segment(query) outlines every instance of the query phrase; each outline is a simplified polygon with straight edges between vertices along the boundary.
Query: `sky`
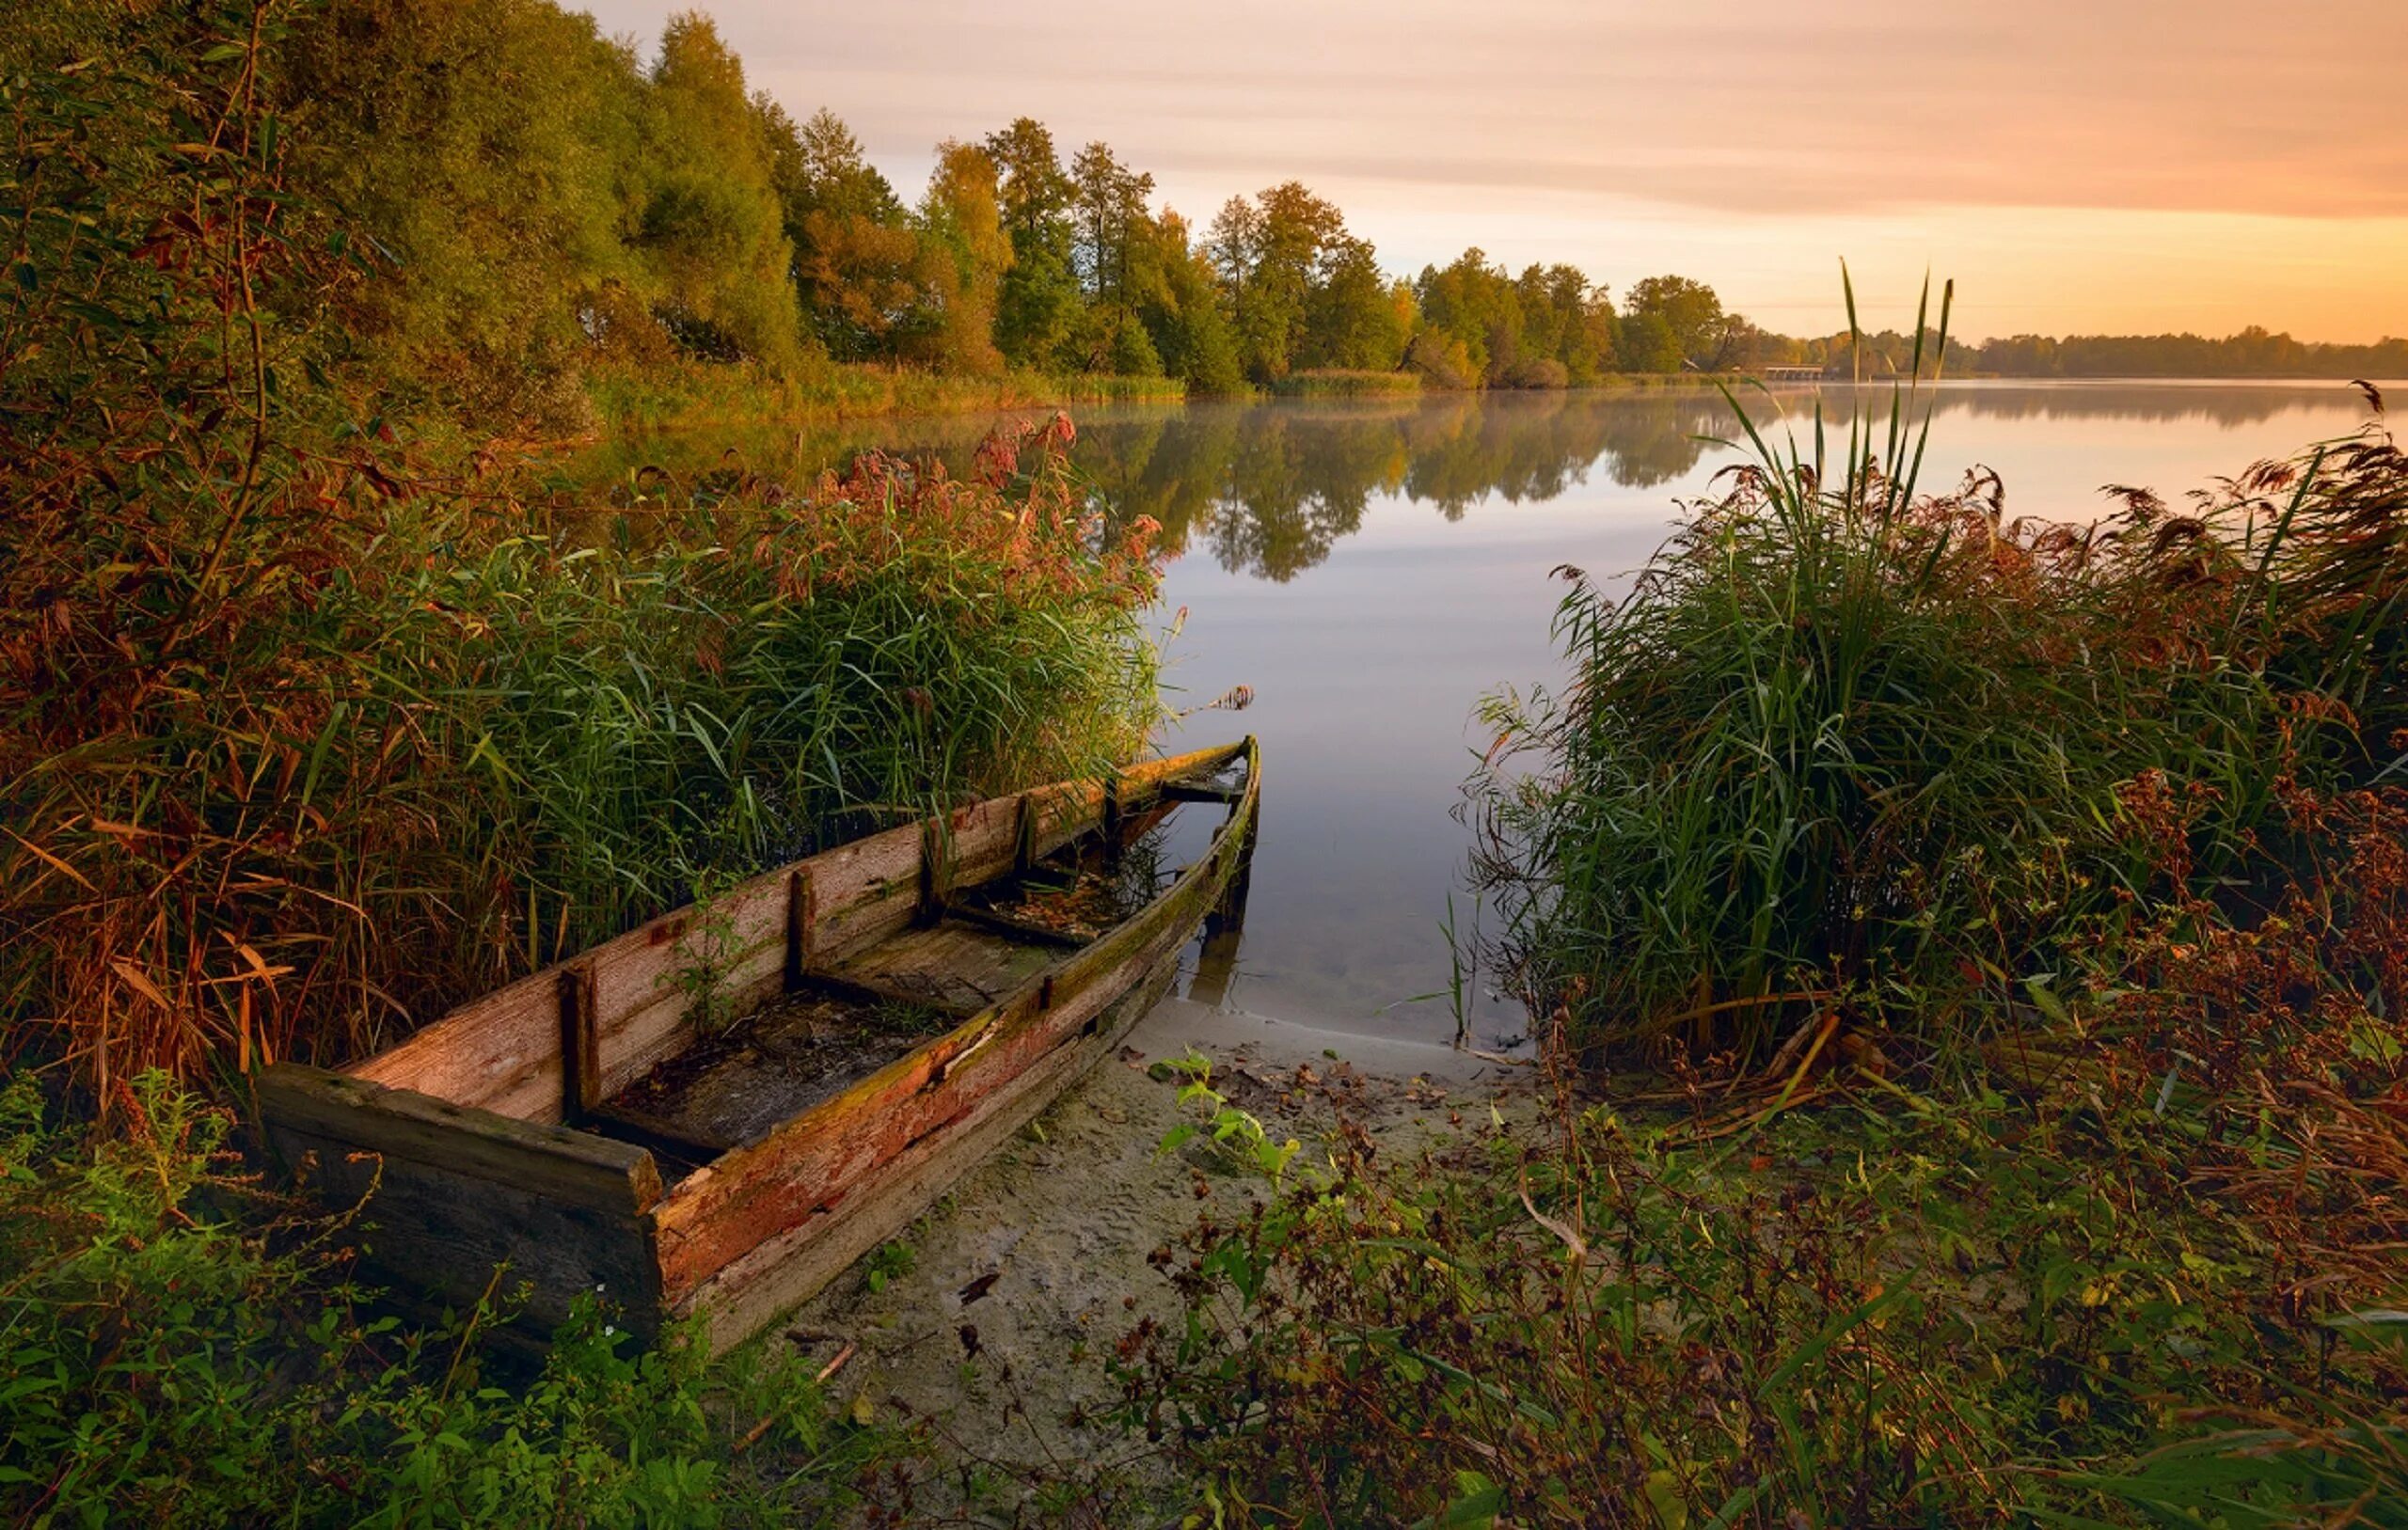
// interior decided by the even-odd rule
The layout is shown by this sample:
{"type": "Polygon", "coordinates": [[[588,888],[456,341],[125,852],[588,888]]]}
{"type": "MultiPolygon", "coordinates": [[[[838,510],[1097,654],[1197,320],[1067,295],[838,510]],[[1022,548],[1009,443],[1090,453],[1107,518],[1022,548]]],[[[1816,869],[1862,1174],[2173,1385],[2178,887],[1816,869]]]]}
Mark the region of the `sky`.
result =
{"type": "MultiPolygon", "coordinates": [[[[1477,245],[1508,267],[1565,260],[1618,292],[1641,276],[1672,271],[1709,281],[1735,308],[1777,331],[1825,334],[1843,324],[1838,261],[1847,259],[1868,325],[1909,324],[1924,273],[1956,280],[1958,334],[2232,331],[2251,323],[2330,341],[2408,335],[2408,0],[718,0],[706,5],[761,87],[799,117],[832,107],[907,197],[917,196],[940,138],[975,138],[1022,114],[1047,122],[1065,156],[1096,138],[1156,179],[1159,200],[1202,222],[1229,197],[1295,178],[1339,204],[1392,271],[1408,274],[1477,245]]],[[[672,7],[656,0],[602,0],[591,8],[605,31],[650,46],[672,7]]]]}

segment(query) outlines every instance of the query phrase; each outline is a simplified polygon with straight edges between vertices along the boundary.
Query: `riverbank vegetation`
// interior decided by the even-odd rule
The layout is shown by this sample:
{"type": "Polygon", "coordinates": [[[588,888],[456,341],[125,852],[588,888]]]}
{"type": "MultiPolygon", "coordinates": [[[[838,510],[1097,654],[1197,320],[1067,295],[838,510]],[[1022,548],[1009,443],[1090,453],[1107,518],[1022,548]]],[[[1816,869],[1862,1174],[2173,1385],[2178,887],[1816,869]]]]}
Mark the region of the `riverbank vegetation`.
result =
{"type": "Polygon", "coordinates": [[[0,1509],[24,1525],[144,1522],[164,1525],[696,1525],[845,1522],[896,1439],[831,1412],[812,1368],[773,1350],[708,1367],[683,1339],[638,1355],[611,1327],[606,1292],[594,1298],[540,1361],[492,1349],[515,1304],[501,1278],[489,1303],[439,1320],[404,1322],[349,1277],[347,1244],[364,1230],[290,1202],[246,1172],[228,1143],[229,1117],[152,1073],[125,1087],[121,1120],[106,1134],[62,1127],[25,1078],[0,1094],[0,1373],[8,1378],[0,1418],[0,1509]]]}
{"type": "Polygon", "coordinates": [[[1166,1264],[1185,1300],[1185,1323],[1140,1327],[1122,1347],[1128,1421],[1181,1453],[1238,1522],[1787,1523],[2394,1524],[2408,1499],[2403,1172],[2408,1137],[2408,462],[2382,426],[2245,472],[2178,510],[2136,490],[2095,526],[2005,522],[1988,477],[1936,497],[1916,491],[1925,435],[1903,407],[1887,427],[1750,424],[1758,457],[1612,602],[1578,570],[1559,621],[1576,681],[1564,694],[1497,701],[1498,748],[1471,801],[1504,937],[1486,952],[1532,1007],[1555,1090],[1542,1126],[1394,1163],[1356,1132],[1254,1215],[1205,1222],[1166,1264]]]}
{"type": "Polygon", "coordinates": [[[155,1066],[191,1082],[228,1078],[269,1059],[356,1056],[452,1002],[678,903],[700,877],[797,855],[867,808],[906,809],[1072,774],[1126,757],[1153,719],[1152,661],[1141,622],[1156,578],[1145,526],[1108,533],[1065,472],[1069,421],[993,442],[959,480],[873,458],[844,478],[789,485],[725,467],[684,478],[642,471],[599,493],[545,494],[479,458],[456,464],[402,417],[360,416],[324,336],[286,315],[377,302],[337,214],[284,188],[293,145],[265,90],[270,18],[246,10],[190,25],[172,62],[137,51],[11,85],[18,188],[33,202],[12,252],[0,388],[1,775],[7,800],[0,956],[11,1065],[58,1067],[90,1108],[111,1110],[126,1079],[155,1066]]]}
{"type": "MultiPolygon", "coordinates": [[[[339,206],[317,198],[278,83],[307,16],[246,8],[45,11],[27,31],[93,50],[4,78],[12,217],[0,313],[0,1514],[24,1523],[778,1523],[842,1508],[879,1440],[828,1416],[812,1378],[773,1357],[707,1366],[689,1346],[637,1354],[603,1293],[540,1369],[511,1368],[507,1273],[473,1311],[400,1319],[348,1276],[349,1248],[374,1227],[287,1204],[226,1154],[250,1072],[278,1058],[344,1063],[447,1006],[691,897],[714,880],[937,805],[1115,765],[1139,748],[1158,710],[1146,619],[1158,568],[1145,525],[1107,528],[1065,467],[1069,419],[996,435],[959,478],[879,457],[804,484],[721,466],[553,493],[461,441],[457,415],[488,383],[549,386],[534,359],[477,352],[520,372],[490,378],[436,341],[400,369],[369,351],[393,273],[339,206]]],[[[698,314],[711,291],[672,259],[657,275],[698,314]]],[[[759,315],[724,292],[708,323],[742,327],[759,315]]]]}

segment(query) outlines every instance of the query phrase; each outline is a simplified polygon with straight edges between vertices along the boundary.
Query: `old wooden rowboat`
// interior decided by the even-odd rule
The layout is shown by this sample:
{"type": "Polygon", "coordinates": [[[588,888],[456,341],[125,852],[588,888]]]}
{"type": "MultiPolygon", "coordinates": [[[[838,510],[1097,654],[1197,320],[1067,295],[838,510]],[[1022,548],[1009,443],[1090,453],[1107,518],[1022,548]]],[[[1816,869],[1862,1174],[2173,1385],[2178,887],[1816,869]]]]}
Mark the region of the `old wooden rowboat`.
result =
{"type": "Polygon", "coordinates": [[[1259,749],[1248,740],[993,800],[865,838],[755,878],[464,1005],[390,1049],[341,1073],[279,1063],[258,1080],[266,1143],[333,1205],[366,1204],[368,1269],[404,1295],[466,1306],[492,1286],[528,1289],[520,1328],[541,1333],[561,1322],[577,1294],[600,1288],[640,1334],[699,1311],[715,1350],[742,1340],[888,1238],[1103,1054],[1164,992],[1198,925],[1238,916],[1255,826],[1259,749]],[[1188,865],[1165,871],[1157,860],[1180,812],[1220,815],[1188,865]]]}

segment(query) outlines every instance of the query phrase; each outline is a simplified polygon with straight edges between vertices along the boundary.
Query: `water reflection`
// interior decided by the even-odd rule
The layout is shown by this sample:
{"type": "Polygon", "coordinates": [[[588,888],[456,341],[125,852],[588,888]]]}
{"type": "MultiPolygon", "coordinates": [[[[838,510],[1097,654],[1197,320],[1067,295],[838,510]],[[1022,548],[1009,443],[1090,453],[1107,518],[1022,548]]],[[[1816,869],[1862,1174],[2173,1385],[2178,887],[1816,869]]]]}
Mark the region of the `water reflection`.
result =
{"type": "MultiPolygon", "coordinates": [[[[1326,560],[1341,540],[1357,533],[1376,497],[1431,507],[1450,523],[1482,501],[1545,502],[1591,481],[1629,489],[1656,489],[1691,478],[1718,438],[1735,434],[1730,403],[1715,389],[1684,387],[1605,392],[1441,396],[1408,402],[1099,407],[1073,411],[1082,430],[1074,458],[1120,517],[1152,516],[1170,554],[1204,553],[1228,571],[1283,583],[1326,560]]],[[[2230,428],[2261,423],[2288,411],[2335,405],[2342,390],[2333,385],[2046,384],[1974,383],[1938,389],[1936,438],[1949,440],[1951,416],[1980,422],[2055,422],[2230,428]]],[[[980,415],[741,436],[733,449],[752,465],[807,478],[873,448],[943,459],[960,471],[994,417],[980,415]]],[[[590,482],[647,462],[687,472],[725,460],[728,436],[625,442],[578,462],[573,475],[590,482]]],[[[1835,419],[1847,411],[1849,388],[1741,390],[1740,401],[1760,422],[1787,416],[1804,435],[1817,402],[1835,419]]],[[[1885,409],[1889,391],[1866,389],[1861,398],[1885,409]]]]}
{"type": "MultiPolygon", "coordinates": [[[[1490,739],[1472,724],[1475,702],[1496,686],[1561,683],[1548,621],[1562,586],[1548,571],[1569,561],[1606,578],[1639,566],[1732,455],[1705,439],[1733,434],[1727,404],[1711,389],[1434,399],[1399,403],[1278,403],[1078,409],[1077,462],[1118,515],[1153,515],[1170,544],[1161,614],[1188,613],[1165,657],[1172,706],[1187,707],[1244,683],[1258,697],[1242,719],[1207,710],[1166,732],[1164,749],[1202,747],[1250,731],[1261,739],[1267,773],[1246,930],[1222,929],[1194,963],[1186,993],[1197,1002],[1324,1026],[1442,1040],[1453,1034],[1452,971],[1441,924],[1470,928],[1482,912],[1462,882],[1465,838],[1449,815],[1466,770],[1490,739]]],[[[1941,389],[1926,481],[1943,483],[1977,463],[2004,475],[2012,513],[2096,514],[2107,481],[2150,484],[2167,497],[2352,428],[2365,418],[2364,401],[2338,385],[1981,384],[1941,389]]],[[[822,431],[655,439],[597,455],[574,469],[588,482],[651,462],[680,475],[723,465],[729,446],[749,467],[799,482],[871,447],[943,459],[960,470],[996,417],[981,415],[822,431]]],[[[1523,1033],[1527,1019],[1473,976],[1463,1018],[1484,1046],[1523,1033]]],[[[1809,416],[1814,392],[1787,390],[1750,406],[1809,416]]]]}

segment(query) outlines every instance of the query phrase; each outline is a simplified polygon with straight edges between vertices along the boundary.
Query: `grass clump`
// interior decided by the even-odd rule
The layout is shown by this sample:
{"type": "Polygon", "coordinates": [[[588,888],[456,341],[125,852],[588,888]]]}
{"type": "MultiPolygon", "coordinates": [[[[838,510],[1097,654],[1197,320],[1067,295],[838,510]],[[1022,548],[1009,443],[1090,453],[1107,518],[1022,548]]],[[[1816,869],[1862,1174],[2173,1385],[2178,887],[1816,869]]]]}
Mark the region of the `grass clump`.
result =
{"type": "Polygon", "coordinates": [[[588,1298],[531,1377],[493,1349],[492,1335],[507,1332],[509,1293],[442,1323],[404,1323],[348,1277],[342,1223],[295,1212],[261,1191],[223,1149],[230,1120],[153,1073],[119,1086],[119,1131],[98,1138],[46,1122],[38,1093],[22,1078],[0,1094],[0,1514],[26,1525],[136,1522],[162,1525],[648,1524],[808,1523],[832,1520],[863,1501],[855,1488],[892,1447],[880,1433],[836,1421],[799,1363],[764,1355],[706,1367],[701,1347],[679,1336],[640,1356],[610,1320],[607,1293],[588,1298]]]}
{"type": "Polygon", "coordinates": [[[1274,381],[1267,390],[1275,397],[1302,398],[1385,397],[1414,396],[1422,392],[1422,376],[1415,371],[1331,369],[1310,369],[1291,372],[1274,381]]]}
{"type": "Polygon", "coordinates": [[[791,486],[725,465],[685,481],[641,469],[610,494],[550,493],[492,460],[450,461],[345,391],[283,315],[339,299],[365,279],[341,218],[293,190],[277,119],[252,86],[276,35],[213,15],[190,18],[190,58],[115,57],[8,80],[11,184],[29,209],[0,308],[0,1049],[17,1065],[64,1065],[103,1111],[121,1080],[152,1066],[204,1080],[287,1056],[333,1062],[375,1048],[445,1006],[689,898],[698,878],[757,867],[896,812],[1099,769],[1135,749],[1154,716],[1152,655],[1141,623],[1157,574],[1146,535],[1109,530],[1066,466],[1069,420],[992,441],[961,479],[872,458],[846,478],[791,486]]]}
{"type": "Polygon", "coordinates": [[[1639,1055],[1665,1041],[1761,1064],[1807,1020],[1836,1009],[1932,1041],[2002,1008],[2178,890],[2158,880],[2162,834],[2180,836],[2184,889],[2264,875],[2285,783],[2331,788],[2397,769],[2408,607],[2408,462],[2381,429],[2248,471],[2178,513],[2143,491],[2091,526],[2007,519],[1997,478],[1979,472],[1946,496],[1915,491],[1925,442],[1903,398],[1886,431],[1859,420],[1843,452],[1816,415],[1811,443],[1769,441],[1742,417],[1759,453],[1721,497],[1702,504],[1618,601],[1575,569],[1556,623],[1576,679],[1567,693],[1493,701],[1497,753],[1472,794],[1484,876],[1509,913],[1508,955],[1539,1013],[1560,1015],[1588,1046],[1639,1055]]]}

